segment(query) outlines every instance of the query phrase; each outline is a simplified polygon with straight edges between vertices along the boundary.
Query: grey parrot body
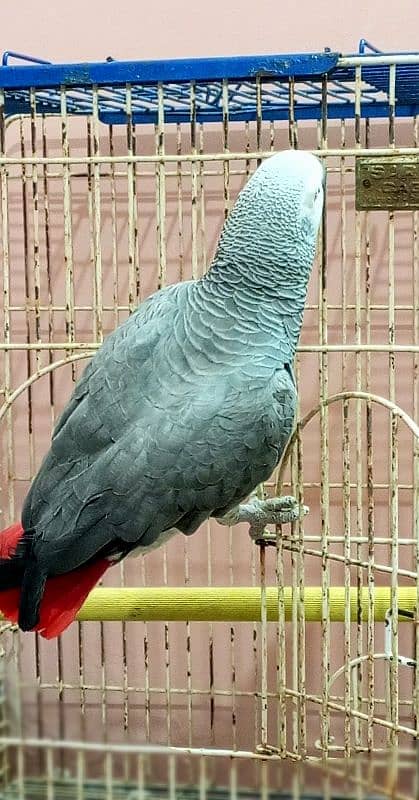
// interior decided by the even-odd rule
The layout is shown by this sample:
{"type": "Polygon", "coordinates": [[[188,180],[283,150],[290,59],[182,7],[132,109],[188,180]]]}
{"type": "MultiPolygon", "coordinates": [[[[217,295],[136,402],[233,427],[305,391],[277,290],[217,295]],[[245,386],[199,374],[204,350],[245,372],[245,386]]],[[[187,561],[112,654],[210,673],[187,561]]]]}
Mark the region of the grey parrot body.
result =
{"type": "Polygon", "coordinates": [[[107,339],[89,363],[54,431],[51,447],[33,483],[24,505],[22,522],[30,547],[25,557],[32,567],[25,569],[19,623],[26,630],[36,624],[45,578],[68,572],[100,556],[122,557],[137,547],[148,549],[173,528],[191,535],[208,516],[220,516],[244,499],[260,482],[268,478],[279,461],[293,426],[296,402],[293,362],[302,320],[307,284],[312,265],[322,205],[322,169],[319,161],[309,154],[288,152],[267,159],[243,189],[224,228],[212,266],[202,279],[169,287],[150,297],[107,339]],[[27,601],[31,591],[35,602],[27,601]]]}
{"type": "MultiPolygon", "coordinates": [[[[145,302],[126,323],[109,336],[82,376],[69,403],[54,432],[51,448],[31,488],[23,509],[24,530],[43,531],[35,541],[35,554],[40,567],[53,574],[75,568],[102,550],[108,553],[124,553],[133,547],[152,545],[162,531],[173,527],[189,535],[209,516],[219,516],[248,495],[253,488],[271,474],[292,431],[296,394],[284,333],[276,328],[270,335],[271,355],[264,354],[266,338],[253,342],[254,359],[238,345],[225,351],[216,340],[215,321],[199,303],[202,298],[200,283],[185,283],[166,289],[145,302]]],[[[241,325],[233,319],[230,334],[241,325]]]]}

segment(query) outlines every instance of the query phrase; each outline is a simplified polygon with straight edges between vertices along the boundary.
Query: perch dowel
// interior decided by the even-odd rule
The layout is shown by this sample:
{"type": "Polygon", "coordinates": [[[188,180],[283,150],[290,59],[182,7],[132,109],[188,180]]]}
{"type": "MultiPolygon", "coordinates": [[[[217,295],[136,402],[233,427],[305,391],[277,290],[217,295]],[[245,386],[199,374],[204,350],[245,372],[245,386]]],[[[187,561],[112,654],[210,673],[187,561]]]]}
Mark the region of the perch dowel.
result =
{"type": "MultiPolygon", "coordinates": [[[[261,593],[258,587],[192,587],[188,588],[154,587],[150,588],[97,588],[92,591],[78,614],[79,621],[238,621],[249,622],[259,620],[261,612],[261,593]]],[[[320,621],[322,612],[322,587],[306,587],[304,597],[305,619],[309,622],[320,621]]],[[[331,587],[329,600],[330,610],[330,621],[344,621],[345,611],[345,591],[343,587],[331,587]]],[[[390,587],[377,587],[374,591],[374,617],[376,621],[384,621],[386,611],[391,607],[390,587]]],[[[353,588],[350,592],[351,620],[356,621],[359,606],[362,610],[362,620],[367,621],[369,596],[367,587],[362,589],[359,596],[357,589],[353,588]]],[[[417,595],[415,587],[399,587],[397,591],[399,609],[415,614],[417,595]]],[[[278,619],[278,591],[276,587],[267,587],[267,614],[269,622],[278,619]]],[[[286,620],[292,620],[292,587],[284,587],[283,594],[286,620]]],[[[401,615],[400,620],[407,619],[401,615]]]]}

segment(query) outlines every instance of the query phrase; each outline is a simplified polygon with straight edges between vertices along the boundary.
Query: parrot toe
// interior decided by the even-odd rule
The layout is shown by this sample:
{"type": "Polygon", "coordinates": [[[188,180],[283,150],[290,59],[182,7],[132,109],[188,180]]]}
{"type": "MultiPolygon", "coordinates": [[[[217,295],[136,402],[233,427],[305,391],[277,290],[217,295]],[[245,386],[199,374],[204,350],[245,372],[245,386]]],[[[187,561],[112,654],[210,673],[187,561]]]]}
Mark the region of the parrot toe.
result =
{"type": "Polygon", "coordinates": [[[292,496],[275,497],[262,500],[253,495],[249,502],[236,506],[221,518],[217,518],[219,523],[230,526],[242,522],[246,522],[250,524],[249,534],[253,541],[276,545],[276,534],[265,530],[267,525],[281,525],[291,523],[306,515],[309,511],[308,506],[302,505],[292,496]]]}

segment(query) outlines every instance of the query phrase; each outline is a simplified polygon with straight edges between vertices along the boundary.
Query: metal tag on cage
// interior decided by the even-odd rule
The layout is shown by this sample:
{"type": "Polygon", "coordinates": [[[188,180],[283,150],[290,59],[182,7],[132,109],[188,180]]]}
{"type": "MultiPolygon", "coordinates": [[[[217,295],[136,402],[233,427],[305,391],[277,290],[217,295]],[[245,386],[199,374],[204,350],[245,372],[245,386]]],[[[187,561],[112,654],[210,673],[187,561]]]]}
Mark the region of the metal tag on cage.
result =
{"type": "Polygon", "coordinates": [[[363,210],[408,210],[419,209],[419,155],[386,157],[361,157],[356,160],[356,210],[363,210]]]}

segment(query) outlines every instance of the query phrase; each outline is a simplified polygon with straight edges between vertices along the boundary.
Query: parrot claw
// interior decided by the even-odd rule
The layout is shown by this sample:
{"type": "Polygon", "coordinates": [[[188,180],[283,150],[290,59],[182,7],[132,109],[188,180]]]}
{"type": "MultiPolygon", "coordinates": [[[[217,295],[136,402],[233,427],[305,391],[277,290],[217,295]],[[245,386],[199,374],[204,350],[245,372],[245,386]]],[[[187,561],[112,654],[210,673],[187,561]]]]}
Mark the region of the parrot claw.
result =
{"type": "Polygon", "coordinates": [[[251,539],[257,543],[276,545],[276,534],[265,530],[266,526],[271,524],[280,525],[294,522],[308,513],[309,509],[306,505],[300,505],[296,499],[292,496],[275,497],[262,500],[253,495],[248,503],[241,504],[230,510],[222,518],[218,518],[219,523],[230,526],[242,522],[248,522],[250,526],[249,533],[251,539]]]}

